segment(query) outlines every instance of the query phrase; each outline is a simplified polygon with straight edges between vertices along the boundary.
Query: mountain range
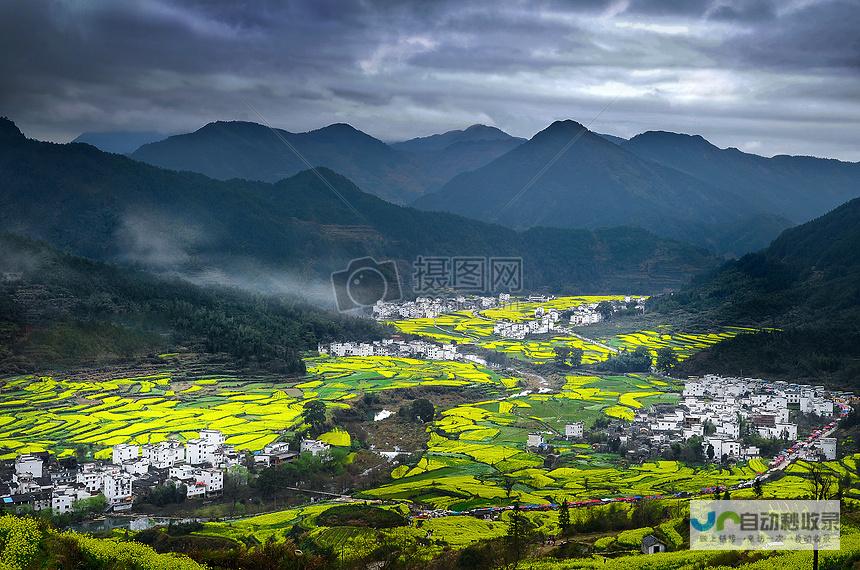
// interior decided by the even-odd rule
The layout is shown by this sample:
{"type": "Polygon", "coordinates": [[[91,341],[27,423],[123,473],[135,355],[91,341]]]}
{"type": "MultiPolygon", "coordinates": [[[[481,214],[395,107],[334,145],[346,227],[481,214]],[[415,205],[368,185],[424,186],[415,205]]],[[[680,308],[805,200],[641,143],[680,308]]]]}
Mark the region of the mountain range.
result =
{"type": "Polygon", "coordinates": [[[294,133],[249,122],[219,122],[211,123],[192,133],[172,136],[162,141],[145,144],[130,155],[134,159],[164,168],[193,171],[221,180],[235,178],[275,182],[312,167],[327,167],[346,176],[363,189],[394,203],[408,203],[424,193],[443,184],[457,173],[479,167],[523,142],[495,128],[475,125],[466,129],[389,145],[346,124],[339,123],[306,133],[294,133]]]}
{"type": "Polygon", "coordinates": [[[0,222],[6,230],[46,241],[56,247],[86,257],[178,273],[203,283],[222,283],[279,291],[301,290],[303,294],[331,301],[330,272],[345,268],[351,259],[366,256],[395,260],[406,283],[410,281],[413,261],[419,256],[498,256],[523,258],[525,287],[559,292],[658,291],[681,285],[692,275],[715,265],[716,259],[703,250],[632,228],[585,230],[535,228],[522,232],[445,213],[427,212],[392,204],[362,191],[348,179],[328,169],[304,171],[274,184],[236,179],[221,182],[199,174],[165,170],[82,144],[53,144],[27,139],[10,120],[0,120],[0,173],[5,183],[0,199],[0,222]]]}
{"type": "Polygon", "coordinates": [[[860,163],[849,163],[837,160],[800,156],[780,155],[770,158],[743,152],[735,148],[720,149],[701,137],[660,131],[650,131],[634,137],[623,144],[624,148],[642,158],[662,164],[706,181],[713,187],[732,190],[747,199],[751,208],[784,218],[793,226],[819,216],[860,194],[860,163]]]}
{"type": "Polygon", "coordinates": [[[396,204],[413,204],[420,209],[445,211],[518,229],[540,226],[589,229],[626,225],[642,227],[666,237],[688,241],[724,255],[735,256],[764,247],[785,228],[809,220],[860,194],[860,164],[801,156],[762,157],[732,148],[720,149],[701,137],[652,130],[627,139],[593,132],[573,120],[557,121],[528,140],[511,136],[496,128],[483,125],[387,144],[343,123],[304,133],[294,133],[248,122],[216,122],[190,133],[147,144],[130,155],[137,160],[173,170],[187,170],[224,180],[234,178],[274,182],[313,166],[325,166],[348,177],[364,190],[396,204]]]}
{"type": "Polygon", "coordinates": [[[764,247],[783,229],[819,215],[860,194],[860,164],[805,157],[780,156],[769,159],[731,149],[719,149],[698,136],[648,132],[628,140],[609,140],[572,121],[559,121],[508,153],[478,169],[458,175],[439,190],[417,199],[416,207],[452,212],[519,228],[540,225],[559,227],[597,227],[621,224],[638,225],[667,236],[696,243],[726,254],[739,254],[764,247]]]}

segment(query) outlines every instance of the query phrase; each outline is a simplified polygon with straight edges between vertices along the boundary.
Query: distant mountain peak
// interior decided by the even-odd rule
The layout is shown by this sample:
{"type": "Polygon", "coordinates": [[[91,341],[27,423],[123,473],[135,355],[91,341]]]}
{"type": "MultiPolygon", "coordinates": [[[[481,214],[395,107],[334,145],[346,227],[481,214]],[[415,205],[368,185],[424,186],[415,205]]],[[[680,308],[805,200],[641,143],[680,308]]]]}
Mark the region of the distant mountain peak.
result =
{"type": "Polygon", "coordinates": [[[15,124],[15,123],[6,117],[0,117],[0,142],[19,142],[27,139],[20,130],[15,124]]]}
{"type": "Polygon", "coordinates": [[[340,122],[336,123],[331,124],[316,130],[317,131],[344,132],[366,134],[347,123],[340,122]]]}
{"type": "Polygon", "coordinates": [[[131,153],[142,146],[154,142],[168,138],[168,134],[152,131],[128,131],[117,130],[113,131],[88,131],[81,134],[70,142],[88,144],[106,152],[125,154],[131,153]]]}
{"type": "Polygon", "coordinates": [[[552,122],[549,126],[535,134],[532,140],[538,140],[542,138],[563,135],[573,135],[584,130],[588,132],[588,129],[580,123],[571,119],[566,119],[552,122]]]}
{"type": "Polygon", "coordinates": [[[482,124],[473,124],[462,131],[465,133],[475,134],[480,133],[485,133],[500,134],[509,137],[509,135],[500,129],[496,127],[482,124]]]}

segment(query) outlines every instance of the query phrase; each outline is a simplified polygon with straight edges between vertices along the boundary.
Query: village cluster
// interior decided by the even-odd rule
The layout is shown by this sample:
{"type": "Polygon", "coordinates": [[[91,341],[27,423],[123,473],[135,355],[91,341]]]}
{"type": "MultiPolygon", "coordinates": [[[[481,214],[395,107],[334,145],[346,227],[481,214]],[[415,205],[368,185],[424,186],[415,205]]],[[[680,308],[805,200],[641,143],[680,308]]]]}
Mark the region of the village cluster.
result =
{"type": "MultiPolygon", "coordinates": [[[[123,511],[131,508],[136,497],[148,496],[157,486],[169,484],[184,490],[187,499],[217,496],[223,492],[225,472],[232,467],[245,464],[250,456],[226,443],[224,434],[214,429],[203,429],[197,438],[185,441],[170,439],[154,444],[121,444],[113,446],[111,460],[79,463],[73,458],[57,458],[48,453],[23,454],[0,466],[0,505],[6,508],[40,510],[51,509],[58,514],[71,512],[76,502],[103,495],[107,511],[123,511]]],[[[315,456],[327,456],[331,450],[328,444],[317,440],[303,439],[299,451],[290,451],[288,442],[275,442],[267,445],[251,459],[256,466],[267,467],[295,459],[301,453],[309,453],[315,456]]]]}
{"type": "MultiPolygon", "coordinates": [[[[834,418],[846,414],[850,409],[846,402],[853,396],[849,393],[828,391],[822,386],[799,385],[781,381],[769,382],[758,379],[706,375],[701,378],[692,378],[686,381],[679,404],[656,404],[638,412],[631,423],[613,421],[606,431],[618,436],[619,444],[634,460],[660,456],[673,444],[686,442],[695,437],[701,438],[703,455],[709,461],[720,462],[748,460],[762,455],[758,446],[744,444],[745,435],[755,435],[764,439],[783,441],[785,449],[774,459],[774,466],[796,459],[817,461],[836,459],[837,439],[829,436],[835,427],[834,418]],[[823,428],[812,430],[808,436],[798,441],[798,423],[790,420],[799,414],[819,418],[823,428]]],[[[529,434],[527,447],[540,451],[548,447],[544,433],[529,434]]],[[[565,435],[568,440],[584,438],[582,423],[566,425],[565,435]]]]}

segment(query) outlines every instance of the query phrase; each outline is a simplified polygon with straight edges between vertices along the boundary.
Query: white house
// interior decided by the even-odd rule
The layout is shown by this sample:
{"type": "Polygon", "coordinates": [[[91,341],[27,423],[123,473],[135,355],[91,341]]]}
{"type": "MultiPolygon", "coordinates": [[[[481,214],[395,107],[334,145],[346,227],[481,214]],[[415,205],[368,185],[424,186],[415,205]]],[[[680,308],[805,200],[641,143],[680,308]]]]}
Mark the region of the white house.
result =
{"type": "Polygon", "coordinates": [[[20,476],[29,475],[34,478],[39,478],[43,476],[43,460],[36,456],[27,454],[18,456],[15,461],[15,475],[20,476]]]}
{"type": "Polygon", "coordinates": [[[302,439],[300,447],[300,453],[310,453],[314,456],[327,455],[330,450],[330,446],[323,442],[311,439],[302,439]]]}
{"type": "Polygon", "coordinates": [[[821,438],[818,442],[818,446],[825,460],[835,460],[837,453],[837,439],[832,437],[828,437],[826,438],[821,438]]]}
{"type": "Polygon", "coordinates": [[[571,424],[566,424],[565,429],[565,438],[582,438],[584,433],[584,426],[583,422],[575,422],[571,424]]]}
{"type": "Polygon", "coordinates": [[[176,440],[167,440],[156,444],[150,444],[142,446],[142,457],[149,460],[153,467],[160,469],[168,468],[186,459],[186,450],[184,445],[180,442],[176,440]]]}
{"type": "Polygon", "coordinates": [[[54,512],[58,514],[64,514],[72,511],[75,501],[90,498],[92,495],[85,490],[68,485],[60,485],[53,489],[51,495],[51,507],[54,512]]]}
{"type": "Polygon", "coordinates": [[[543,434],[539,433],[528,433],[527,444],[527,448],[538,448],[544,443],[544,439],[543,434]]]}
{"type": "Polygon", "coordinates": [[[136,460],[140,454],[140,446],[132,444],[118,444],[113,447],[112,452],[112,463],[116,465],[121,465],[127,461],[136,460]]]}
{"type": "Polygon", "coordinates": [[[128,460],[122,463],[122,470],[127,473],[134,475],[143,475],[147,473],[151,464],[148,459],[140,458],[135,458],[137,459],[128,460]]]}
{"type": "Polygon", "coordinates": [[[213,468],[196,468],[189,465],[178,465],[170,469],[169,474],[170,478],[180,482],[186,486],[186,497],[190,499],[216,494],[220,494],[223,490],[224,480],[224,474],[222,470],[213,468]]]}
{"type": "Polygon", "coordinates": [[[95,463],[86,463],[81,465],[77,475],[76,482],[84,487],[89,493],[96,493],[103,490],[104,485],[104,478],[108,475],[115,475],[120,473],[120,467],[113,465],[102,465],[95,463]]]}
{"type": "Polygon", "coordinates": [[[126,473],[109,473],[104,475],[102,491],[108,504],[115,510],[123,510],[131,508],[133,499],[132,490],[133,477],[126,473]]]}
{"type": "Polygon", "coordinates": [[[209,444],[214,445],[225,445],[226,438],[224,434],[218,430],[212,429],[204,429],[199,432],[200,438],[209,444]]]}

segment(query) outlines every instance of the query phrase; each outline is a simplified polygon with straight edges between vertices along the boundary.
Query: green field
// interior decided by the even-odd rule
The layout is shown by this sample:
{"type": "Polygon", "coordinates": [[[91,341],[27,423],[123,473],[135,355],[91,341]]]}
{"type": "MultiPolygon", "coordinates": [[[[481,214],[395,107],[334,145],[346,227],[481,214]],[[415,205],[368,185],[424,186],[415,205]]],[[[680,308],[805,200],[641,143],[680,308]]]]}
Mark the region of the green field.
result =
{"type": "Polygon", "coordinates": [[[677,400],[676,387],[646,375],[608,376],[571,376],[560,393],[532,394],[459,406],[445,411],[428,429],[430,436],[427,452],[415,466],[397,466],[392,472],[393,482],[361,495],[370,498],[418,501],[432,507],[458,510],[487,505],[510,504],[514,499],[526,503],[547,503],[558,497],[576,499],[692,492],[714,485],[731,485],[751,478],[767,468],[761,459],[729,469],[689,467],[675,461],[648,462],[640,466],[621,466],[616,455],[594,452],[588,444],[567,442],[563,437],[565,424],[579,420],[590,424],[602,417],[630,418],[640,406],[677,400]],[[558,464],[544,468],[544,457],[526,449],[527,435],[540,430],[559,456],[558,464]],[[509,496],[504,486],[505,477],[516,482],[509,496]]]}
{"type": "MultiPolygon", "coordinates": [[[[504,536],[507,530],[509,511],[493,520],[457,515],[413,521],[406,526],[378,530],[362,527],[324,527],[317,523],[318,517],[328,509],[340,507],[343,503],[327,502],[234,521],[208,523],[197,534],[221,537],[246,543],[286,537],[295,526],[307,532],[309,537],[322,546],[334,546],[348,560],[360,558],[382,543],[393,543],[403,548],[431,535],[433,540],[421,542],[421,556],[429,560],[446,549],[459,549],[479,541],[504,536]]],[[[672,462],[656,462],[630,468],[627,474],[617,470],[590,468],[579,472],[549,472],[544,475],[557,482],[590,480],[596,491],[603,491],[607,482],[624,487],[625,494],[640,491],[643,495],[688,485],[711,484],[717,478],[727,485],[754,476],[756,471],[764,469],[764,462],[756,461],[732,470],[694,470],[672,462]]],[[[437,457],[429,461],[425,456],[415,468],[422,473],[401,475],[396,484],[414,483],[403,490],[409,499],[392,496],[394,502],[376,507],[408,514],[406,506],[412,499],[455,495],[489,498],[491,504],[505,503],[504,490],[469,478],[478,472],[461,459],[437,457]],[[426,482],[423,486],[413,484],[420,481],[426,482]]],[[[677,531],[687,524],[681,516],[657,526],[610,532],[594,541],[595,551],[617,550],[635,552],[643,535],[657,532],[674,548],[683,548],[685,533],[677,531]]],[[[790,468],[783,478],[764,485],[764,497],[805,498],[810,491],[807,476],[809,463],[799,462],[790,468]]],[[[851,477],[853,486],[845,500],[848,507],[855,508],[859,504],[856,486],[859,480],[860,454],[842,460],[823,463],[824,469],[832,474],[851,477]]],[[[638,567],[644,559],[653,564],[683,560],[685,564],[706,560],[710,553],[681,551],[664,555],[619,558],[628,567],[638,567]]],[[[550,536],[558,533],[558,511],[525,512],[525,517],[536,531],[550,536]]],[[[613,562],[598,556],[556,563],[534,562],[525,567],[535,569],[588,568],[613,562]]],[[[546,498],[574,500],[578,496],[573,487],[552,491],[545,489],[532,496],[522,491],[522,480],[513,492],[514,497],[540,502],[546,498]]],[[[860,550],[856,529],[846,525],[843,529],[843,553],[860,550]]],[[[571,508],[571,520],[575,522],[589,515],[590,510],[610,507],[571,508]]],[[[685,513],[685,499],[663,499],[676,512],[685,513]]],[[[732,498],[753,498],[752,488],[732,492],[732,498]]],[[[790,561],[807,555],[802,553],[776,554],[790,561]]],[[[617,504],[612,508],[619,508],[631,515],[631,505],[617,504]]],[[[387,496],[396,486],[390,485],[380,488],[387,496]]],[[[463,506],[475,506],[482,501],[463,501],[463,506]]],[[[759,553],[767,558],[772,554],[759,553]]]]}

